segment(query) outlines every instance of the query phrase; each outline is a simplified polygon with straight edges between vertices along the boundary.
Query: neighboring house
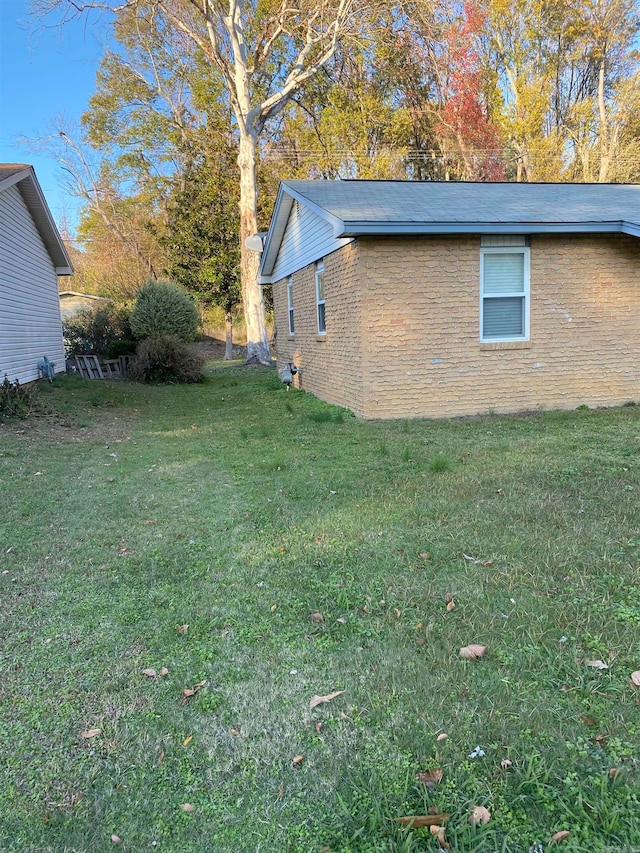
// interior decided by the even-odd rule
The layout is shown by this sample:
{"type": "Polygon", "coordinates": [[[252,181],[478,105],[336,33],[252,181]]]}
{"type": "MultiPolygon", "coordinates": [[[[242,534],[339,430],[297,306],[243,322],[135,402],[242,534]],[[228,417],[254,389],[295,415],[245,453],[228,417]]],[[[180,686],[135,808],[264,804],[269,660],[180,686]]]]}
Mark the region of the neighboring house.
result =
{"type": "Polygon", "coordinates": [[[261,282],[273,284],[278,368],[292,361],[299,370],[294,383],[331,403],[346,406],[363,418],[441,417],[545,408],[612,405],[640,399],[640,185],[397,182],[389,181],[290,181],[282,182],[261,259],[261,282]]]}
{"type": "Polygon", "coordinates": [[[73,291],[64,291],[59,293],[59,297],[62,320],[66,320],[81,311],[93,311],[100,307],[100,303],[109,302],[108,298],[85,294],[73,291]]]}
{"type": "Polygon", "coordinates": [[[65,365],[57,276],[73,274],[72,266],[32,167],[24,164],[0,164],[0,382],[6,374],[11,381],[29,382],[38,378],[37,362],[45,356],[55,363],[55,372],[64,371],[65,365]]]}

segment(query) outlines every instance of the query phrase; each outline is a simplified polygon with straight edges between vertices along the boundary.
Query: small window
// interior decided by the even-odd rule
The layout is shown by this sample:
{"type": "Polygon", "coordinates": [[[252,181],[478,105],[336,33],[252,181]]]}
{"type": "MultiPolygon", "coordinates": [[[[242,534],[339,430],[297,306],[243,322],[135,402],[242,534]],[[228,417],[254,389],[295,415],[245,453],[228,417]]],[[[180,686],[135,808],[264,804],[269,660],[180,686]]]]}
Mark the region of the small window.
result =
{"type": "Polygon", "coordinates": [[[480,341],[527,340],[529,335],[529,247],[518,248],[510,246],[502,247],[481,248],[481,276],[480,341]]]}
{"type": "Polygon", "coordinates": [[[291,275],[287,281],[287,292],[288,314],[289,335],[293,336],[295,332],[294,317],[293,294],[293,278],[291,275]]]}
{"type": "Polygon", "coordinates": [[[325,307],[324,267],[323,261],[316,262],[316,270],[315,274],[316,284],[317,312],[318,334],[326,334],[325,307]]]}

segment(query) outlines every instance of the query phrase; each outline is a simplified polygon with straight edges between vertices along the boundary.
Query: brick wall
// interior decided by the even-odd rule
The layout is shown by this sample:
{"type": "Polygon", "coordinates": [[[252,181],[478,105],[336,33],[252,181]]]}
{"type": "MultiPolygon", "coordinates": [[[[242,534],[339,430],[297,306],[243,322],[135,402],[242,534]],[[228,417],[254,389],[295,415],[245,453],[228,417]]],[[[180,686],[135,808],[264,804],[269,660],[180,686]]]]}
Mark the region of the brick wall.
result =
{"type": "Polygon", "coordinates": [[[358,256],[357,243],[353,242],[324,257],[325,274],[326,335],[318,336],[316,306],[315,263],[293,274],[293,298],[295,325],[295,336],[288,336],[287,279],[281,280],[273,285],[274,310],[277,333],[276,356],[279,370],[290,360],[303,370],[295,378],[295,386],[312,392],[325,401],[351,409],[358,415],[363,416],[363,378],[362,291],[358,278],[358,256]]]}
{"type": "Polygon", "coordinates": [[[327,335],[324,342],[316,341],[314,268],[309,266],[295,275],[296,341],[287,341],[286,282],[274,286],[279,365],[291,358],[304,369],[301,386],[325,400],[347,406],[364,418],[444,417],[493,411],[500,412],[617,404],[640,399],[640,241],[625,235],[531,235],[530,339],[527,343],[479,343],[479,285],[480,239],[476,236],[433,236],[414,238],[363,238],[325,258],[327,335]]]}

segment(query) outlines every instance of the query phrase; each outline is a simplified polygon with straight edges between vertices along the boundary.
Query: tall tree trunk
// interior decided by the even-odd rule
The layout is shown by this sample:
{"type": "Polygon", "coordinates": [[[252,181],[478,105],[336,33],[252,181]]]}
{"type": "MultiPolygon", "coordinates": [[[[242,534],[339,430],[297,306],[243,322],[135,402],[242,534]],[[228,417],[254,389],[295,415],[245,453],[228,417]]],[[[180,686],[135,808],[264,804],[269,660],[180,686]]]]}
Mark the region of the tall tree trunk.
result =
{"type": "Polygon", "coordinates": [[[232,313],[229,307],[225,312],[225,351],[224,360],[233,360],[233,334],[232,313]]]}
{"type": "Polygon", "coordinates": [[[247,337],[247,360],[253,360],[265,364],[271,364],[262,289],[258,282],[259,255],[246,247],[246,238],[257,232],[257,202],[256,155],[257,133],[245,127],[240,130],[238,161],[240,176],[240,231],[241,253],[241,275],[247,337]]]}
{"type": "Polygon", "coordinates": [[[607,180],[612,157],[612,152],[609,137],[609,132],[607,112],[605,98],[605,57],[603,56],[600,61],[598,85],[599,138],[600,158],[598,181],[604,184],[607,180]]]}

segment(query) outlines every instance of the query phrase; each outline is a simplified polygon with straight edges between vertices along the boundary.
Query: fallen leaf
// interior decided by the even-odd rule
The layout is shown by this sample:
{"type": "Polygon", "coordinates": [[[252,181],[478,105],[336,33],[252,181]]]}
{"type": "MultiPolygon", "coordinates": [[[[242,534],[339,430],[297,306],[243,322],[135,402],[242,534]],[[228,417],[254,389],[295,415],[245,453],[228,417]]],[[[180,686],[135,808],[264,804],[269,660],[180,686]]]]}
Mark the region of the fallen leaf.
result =
{"type": "Polygon", "coordinates": [[[441,733],[437,736],[436,740],[440,742],[445,740],[449,737],[447,733],[441,733]]]}
{"type": "Polygon", "coordinates": [[[595,660],[591,661],[589,660],[585,660],[585,665],[594,668],[598,670],[607,670],[609,669],[608,665],[601,660],[595,660]]]}
{"type": "Polygon", "coordinates": [[[454,598],[453,594],[449,592],[445,596],[445,601],[448,603],[450,603],[454,598]]]}
{"type": "Polygon", "coordinates": [[[446,608],[448,612],[449,612],[453,611],[456,607],[455,601],[453,600],[452,600],[447,603],[446,608]]]}
{"type": "Polygon", "coordinates": [[[230,730],[230,734],[233,736],[238,736],[240,732],[239,733],[239,729],[235,728],[231,728],[230,730]]]}
{"type": "Polygon", "coordinates": [[[321,733],[322,731],[323,726],[322,722],[318,721],[315,724],[315,728],[317,733],[321,733]]]}
{"type": "Polygon", "coordinates": [[[592,717],[588,715],[581,715],[579,719],[588,726],[593,727],[598,726],[598,721],[592,717]]]}
{"type": "Polygon", "coordinates": [[[178,633],[187,633],[189,625],[188,624],[184,624],[180,626],[177,628],[178,633]]]}
{"type": "Polygon", "coordinates": [[[271,607],[270,610],[271,613],[274,613],[277,609],[278,605],[274,603],[271,607]]]}
{"type": "Polygon", "coordinates": [[[486,646],[477,644],[471,644],[461,648],[459,653],[461,658],[468,660],[475,660],[484,656],[487,650],[486,646]]]}
{"type": "Polygon", "coordinates": [[[304,760],[304,756],[302,755],[297,755],[292,759],[292,763],[294,767],[296,767],[300,765],[304,760]]]}
{"type": "Polygon", "coordinates": [[[165,755],[164,749],[163,751],[161,751],[157,760],[157,763],[158,765],[162,763],[164,759],[165,755]]]}
{"type": "Polygon", "coordinates": [[[182,698],[180,702],[181,706],[185,704],[187,700],[197,693],[206,683],[206,679],[194,685],[194,688],[183,688],[182,693],[182,698]]]}
{"type": "Polygon", "coordinates": [[[110,839],[112,843],[117,844],[118,844],[122,843],[121,839],[118,835],[112,834],[110,839]]]}
{"type": "Polygon", "coordinates": [[[184,812],[191,813],[195,811],[195,810],[194,806],[189,803],[184,803],[180,805],[180,809],[184,811],[184,812]]]}
{"type": "Polygon", "coordinates": [[[193,735],[191,735],[184,739],[183,744],[185,746],[186,746],[192,741],[193,737],[193,735]]]}
{"type": "Polygon", "coordinates": [[[448,820],[450,816],[448,813],[439,813],[441,814],[428,815],[408,816],[395,818],[395,821],[401,824],[401,825],[416,829],[428,826],[440,825],[448,820]]]}
{"type": "Polygon", "coordinates": [[[570,832],[566,830],[562,830],[555,833],[550,839],[550,843],[557,843],[566,839],[570,836],[570,832]]]}
{"type": "Polygon", "coordinates": [[[444,772],[438,768],[434,768],[417,774],[417,779],[429,788],[433,790],[440,782],[444,772]]]}
{"type": "Polygon", "coordinates": [[[446,850],[450,848],[449,843],[445,839],[445,828],[438,825],[432,825],[430,828],[430,834],[436,837],[441,848],[446,850]]]}
{"type": "Polygon", "coordinates": [[[501,764],[500,765],[502,769],[507,770],[511,768],[512,766],[512,761],[506,758],[501,760],[501,764]]]}
{"type": "Polygon", "coordinates": [[[98,728],[90,729],[82,732],[80,736],[84,739],[90,739],[100,734],[102,730],[98,728]]]}
{"type": "Polygon", "coordinates": [[[398,608],[394,608],[393,612],[396,617],[396,618],[400,618],[402,615],[402,613],[398,608]]]}
{"type": "Polygon", "coordinates": [[[346,619],[341,617],[336,620],[336,621],[341,624],[346,624],[346,619]]]}
{"type": "Polygon", "coordinates": [[[632,673],[630,679],[632,685],[636,688],[640,688],[640,670],[632,673]]]}
{"type": "Polygon", "coordinates": [[[423,552],[419,554],[420,558],[425,561],[429,561],[431,558],[431,554],[428,552],[423,552]]]}
{"type": "Polygon", "coordinates": [[[143,674],[150,678],[156,678],[158,674],[157,673],[155,669],[151,668],[147,668],[142,671],[142,675],[143,674]]]}
{"type": "Polygon", "coordinates": [[[596,744],[601,745],[606,741],[608,736],[604,733],[600,732],[599,734],[591,738],[590,737],[590,741],[596,744]]]}
{"type": "Polygon", "coordinates": [[[472,810],[469,816],[468,821],[471,825],[486,824],[491,820],[491,814],[484,806],[475,806],[472,810]]]}
{"type": "Polygon", "coordinates": [[[316,623],[321,623],[324,621],[322,613],[319,612],[311,614],[309,618],[311,622],[316,623]]]}
{"type": "Polygon", "coordinates": [[[310,708],[314,708],[321,704],[327,703],[334,699],[345,692],[344,690],[339,690],[323,696],[315,695],[311,698],[309,705],[310,708]]]}
{"type": "Polygon", "coordinates": [[[620,770],[617,768],[611,768],[608,773],[610,779],[613,779],[620,775],[620,770]]]}
{"type": "Polygon", "coordinates": [[[160,676],[164,677],[168,675],[169,671],[167,667],[162,667],[162,668],[160,671],[160,676]]]}

